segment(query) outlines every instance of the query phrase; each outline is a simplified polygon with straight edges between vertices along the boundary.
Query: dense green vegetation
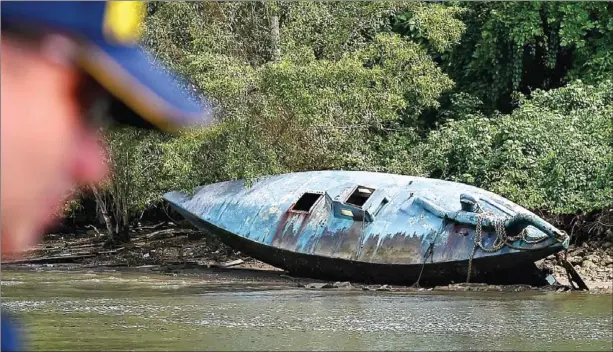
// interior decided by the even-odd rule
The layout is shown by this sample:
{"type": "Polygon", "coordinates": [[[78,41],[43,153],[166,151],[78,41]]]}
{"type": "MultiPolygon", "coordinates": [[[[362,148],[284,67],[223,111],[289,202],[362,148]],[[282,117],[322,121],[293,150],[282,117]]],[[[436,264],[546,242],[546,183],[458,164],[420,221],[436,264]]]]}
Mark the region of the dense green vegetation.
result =
{"type": "Polygon", "coordinates": [[[613,4],[600,2],[435,3],[399,2],[162,2],[150,3],[144,41],[164,62],[183,73],[195,90],[204,92],[212,100],[219,123],[211,128],[187,131],[173,138],[153,132],[124,129],[107,132],[113,176],[93,193],[85,192],[70,205],[69,218],[80,219],[95,212],[107,218],[108,232],[120,233],[149,210],[159,208],[161,193],[173,189],[189,190],[202,183],[294,171],[324,169],[357,169],[417,175],[465,182],[496,192],[530,209],[550,214],[607,213],[611,201],[613,161],[611,152],[613,47],[613,4]]]}

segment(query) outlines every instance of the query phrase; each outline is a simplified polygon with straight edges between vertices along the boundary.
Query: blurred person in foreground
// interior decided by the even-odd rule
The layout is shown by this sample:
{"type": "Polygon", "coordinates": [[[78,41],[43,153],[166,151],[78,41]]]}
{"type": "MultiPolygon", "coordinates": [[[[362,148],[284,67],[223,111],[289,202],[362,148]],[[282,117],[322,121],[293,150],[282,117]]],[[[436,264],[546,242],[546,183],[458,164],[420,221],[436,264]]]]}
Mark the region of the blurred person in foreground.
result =
{"type": "MultiPolygon", "coordinates": [[[[155,128],[170,132],[188,126],[204,126],[212,122],[210,112],[203,101],[191,99],[182,82],[149,57],[138,45],[147,3],[122,1],[115,2],[71,1],[60,2],[2,1],[0,5],[1,21],[1,168],[1,247],[3,260],[9,257],[17,257],[29,247],[40,240],[46,228],[54,222],[54,212],[74,187],[101,181],[107,173],[103,160],[103,146],[99,144],[97,136],[99,128],[111,124],[130,125],[141,128],[155,128]]],[[[25,347],[20,339],[18,326],[2,311],[2,350],[21,350],[25,347]]]]}

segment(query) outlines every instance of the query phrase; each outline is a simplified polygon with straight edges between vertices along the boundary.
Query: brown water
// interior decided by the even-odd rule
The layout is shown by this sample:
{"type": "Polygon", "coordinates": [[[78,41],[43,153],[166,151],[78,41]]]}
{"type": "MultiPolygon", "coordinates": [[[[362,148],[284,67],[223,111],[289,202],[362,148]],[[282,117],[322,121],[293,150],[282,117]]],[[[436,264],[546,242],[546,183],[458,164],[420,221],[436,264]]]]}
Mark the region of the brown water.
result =
{"type": "Polygon", "coordinates": [[[9,272],[2,270],[2,308],[19,314],[28,326],[29,347],[38,350],[62,349],[69,350],[390,350],[612,350],[612,296],[577,293],[439,293],[429,292],[407,293],[330,290],[314,290],[250,283],[206,282],[196,277],[190,277],[117,273],[33,272],[9,272]]]}

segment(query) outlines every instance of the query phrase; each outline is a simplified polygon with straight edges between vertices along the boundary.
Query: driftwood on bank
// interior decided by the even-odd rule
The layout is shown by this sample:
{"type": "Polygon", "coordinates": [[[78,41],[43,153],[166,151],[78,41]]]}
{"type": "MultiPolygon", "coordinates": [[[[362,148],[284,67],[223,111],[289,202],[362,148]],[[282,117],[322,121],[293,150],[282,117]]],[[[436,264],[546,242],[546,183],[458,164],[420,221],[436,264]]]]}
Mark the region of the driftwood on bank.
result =
{"type": "Polygon", "coordinates": [[[15,260],[2,262],[1,265],[14,264],[38,264],[61,263],[70,263],[74,262],[78,260],[84,259],[96,256],[93,252],[88,254],[73,255],[57,256],[52,256],[35,258],[15,260]]]}
{"type": "Polygon", "coordinates": [[[238,265],[242,264],[245,262],[241,259],[236,259],[238,260],[231,261],[229,262],[212,264],[211,267],[216,268],[227,268],[238,265]]]}
{"type": "Polygon", "coordinates": [[[60,246],[48,248],[46,248],[47,250],[54,249],[67,249],[72,250],[81,249],[98,247],[100,245],[96,243],[91,243],[89,244],[80,245],[72,246],[60,246]]]}
{"type": "Polygon", "coordinates": [[[140,226],[135,229],[135,231],[150,230],[156,229],[160,227],[161,227],[166,224],[166,222],[162,222],[155,225],[147,226],[140,226]]]}
{"type": "Polygon", "coordinates": [[[144,236],[141,236],[135,239],[141,240],[145,239],[146,240],[156,240],[168,238],[173,238],[198,233],[197,231],[185,229],[179,230],[172,228],[168,229],[165,229],[152,232],[144,236]]]}
{"type": "MultiPolygon", "coordinates": [[[[164,257],[165,250],[172,248],[180,249],[178,253],[181,265],[189,265],[183,258],[183,246],[193,242],[195,238],[199,239],[205,234],[193,229],[176,227],[166,228],[167,223],[160,223],[149,227],[158,229],[153,231],[144,231],[140,228],[131,229],[131,240],[123,247],[115,249],[111,248],[105,248],[96,231],[90,229],[83,238],[72,236],[65,237],[60,235],[55,236],[32,247],[21,258],[5,259],[2,264],[26,265],[31,264],[40,265],[56,263],[73,264],[92,261],[99,262],[96,257],[104,256],[98,260],[105,262],[117,260],[121,262],[127,259],[120,254],[115,260],[112,255],[121,251],[128,252],[127,257],[134,261],[133,254],[139,255],[148,260],[149,253],[141,253],[143,249],[148,252],[151,248],[160,249],[160,255],[164,257]]],[[[221,268],[235,266],[241,264],[237,261],[217,265],[221,268]]],[[[168,258],[164,258],[165,263],[169,264],[168,258]]]]}
{"type": "Polygon", "coordinates": [[[99,255],[106,254],[114,254],[124,249],[123,247],[112,250],[106,251],[95,251],[83,253],[84,252],[67,255],[63,255],[49,256],[33,258],[28,258],[16,260],[2,262],[1,265],[14,264],[39,264],[62,263],[72,263],[80,260],[94,257],[99,255]]]}
{"type": "Polygon", "coordinates": [[[166,229],[155,231],[144,236],[143,237],[148,240],[153,239],[157,239],[167,237],[174,237],[178,234],[177,233],[176,229],[166,229]]]}

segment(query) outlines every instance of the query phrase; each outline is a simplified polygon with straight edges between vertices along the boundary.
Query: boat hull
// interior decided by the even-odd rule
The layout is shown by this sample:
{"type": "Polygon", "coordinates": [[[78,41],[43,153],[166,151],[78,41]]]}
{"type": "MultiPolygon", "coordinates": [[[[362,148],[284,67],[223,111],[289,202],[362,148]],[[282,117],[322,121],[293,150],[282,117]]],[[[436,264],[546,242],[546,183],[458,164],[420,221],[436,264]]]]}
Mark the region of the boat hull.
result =
{"type": "MultiPolygon", "coordinates": [[[[412,285],[431,286],[465,282],[468,274],[468,260],[461,260],[453,262],[416,264],[387,264],[369,263],[294,252],[261,244],[217,227],[175,207],[174,209],[196,227],[214,235],[222,242],[228,246],[258,260],[288,272],[291,276],[333,281],[346,281],[375,284],[412,285]]],[[[561,244],[532,251],[478,258],[473,260],[470,281],[474,283],[503,284],[525,284],[540,285],[545,283],[542,277],[534,274],[534,262],[562,250],[561,244]]]]}
{"type": "MultiPolygon", "coordinates": [[[[565,247],[554,237],[545,238],[543,232],[530,226],[528,233],[545,239],[536,243],[526,243],[519,240],[496,251],[473,250],[475,246],[476,227],[463,220],[459,196],[468,192],[491,206],[486,210],[504,215],[533,214],[501,197],[471,186],[444,181],[376,173],[324,171],[283,175],[267,178],[247,187],[242,180],[203,186],[192,196],[174,192],[167,193],[164,198],[177,211],[195,226],[214,234],[224,243],[252,257],[298,276],[330,280],[371,283],[412,284],[418,280],[422,285],[435,285],[466,281],[470,261],[472,262],[471,282],[505,283],[526,282],[525,271],[534,267],[534,262],[559,251],[565,247]],[[352,200],[345,195],[361,187],[371,187],[372,195],[362,206],[351,206],[352,200]],[[322,192],[308,210],[297,211],[305,192],[322,192]],[[386,190],[384,197],[379,190],[386,190]]],[[[492,248],[497,235],[492,228],[482,230],[484,248],[492,248]]]]}

